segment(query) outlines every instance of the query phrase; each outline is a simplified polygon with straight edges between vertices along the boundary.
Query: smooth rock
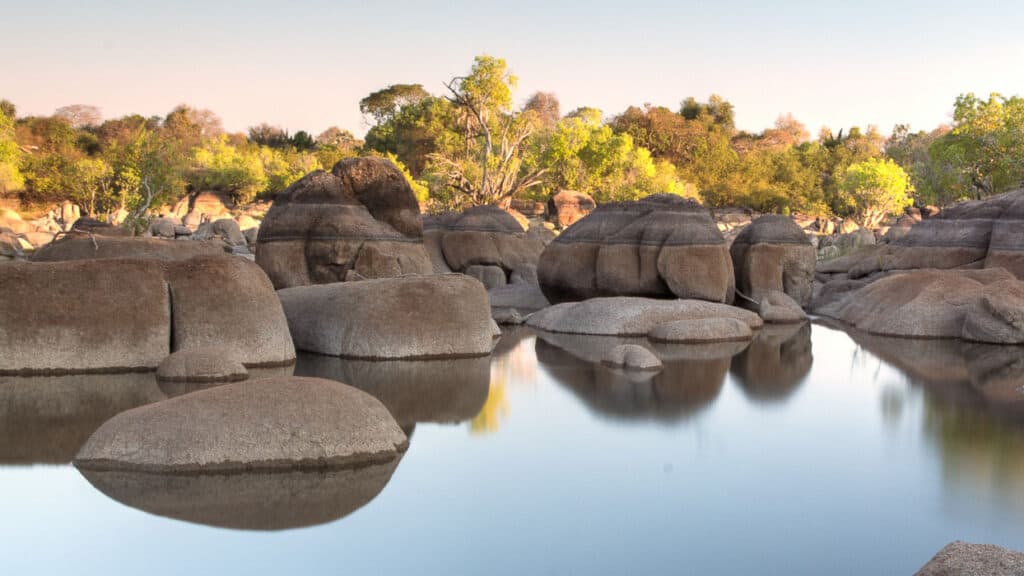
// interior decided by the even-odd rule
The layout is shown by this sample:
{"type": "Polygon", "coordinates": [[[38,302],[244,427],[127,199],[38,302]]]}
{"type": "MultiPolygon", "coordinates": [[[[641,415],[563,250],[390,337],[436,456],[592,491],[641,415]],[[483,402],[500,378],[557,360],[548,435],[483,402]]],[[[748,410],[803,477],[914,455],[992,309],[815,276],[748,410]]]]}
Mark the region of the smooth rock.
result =
{"type": "Polygon", "coordinates": [[[597,206],[593,198],[584,193],[570,190],[561,190],[548,200],[548,215],[561,228],[567,228],[592,212],[597,206]]]}
{"type": "Polygon", "coordinates": [[[736,318],[721,317],[687,320],[679,320],[660,324],[654,327],[648,334],[649,339],[656,342],[691,343],[701,343],[751,340],[753,333],[749,324],[736,318]]]}
{"type": "Polygon", "coordinates": [[[777,323],[781,324],[802,322],[807,320],[807,315],[796,301],[784,292],[773,290],[761,291],[761,299],[757,311],[765,323],[777,323]]]}
{"type": "Polygon", "coordinates": [[[199,256],[214,256],[226,254],[226,245],[220,241],[204,241],[172,242],[155,238],[133,237],[80,234],[73,234],[61,238],[36,251],[32,258],[35,262],[55,262],[77,260],[113,259],[132,258],[169,261],[184,260],[199,256]]]}
{"type": "Polygon", "coordinates": [[[766,215],[758,218],[740,232],[730,247],[730,251],[735,273],[737,290],[748,297],[758,301],[762,300],[764,294],[770,291],[777,291],[786,293],[801,306],[810,303],[816,259],[816,252],[806,234],[788,217],[777,215],[766,215]]]}
{"type": "Polygon", "coordinates": [[[158,366],[156,374],[158,380],[162,382],[189,382],[200,383],[241,381],[248,378],[248,372],[243,364],[234,357],[232,351],[224,348],[212,347],[208,348],[180,350],[171,354],[158,366]]]}
{"type": "Polygon", "coordinates": [[[527,321],[528,326],[552,332],[598,335],[645,336],[657,325],[672,321],[714,318],[734,318],[744,322],[753,329],[760,328],[764,322],[757,314],[743,309],[723,304],[697,300],[665,300],[629,297],[597,298],[584,301],[558,304],[534,313],[527,321]]]}

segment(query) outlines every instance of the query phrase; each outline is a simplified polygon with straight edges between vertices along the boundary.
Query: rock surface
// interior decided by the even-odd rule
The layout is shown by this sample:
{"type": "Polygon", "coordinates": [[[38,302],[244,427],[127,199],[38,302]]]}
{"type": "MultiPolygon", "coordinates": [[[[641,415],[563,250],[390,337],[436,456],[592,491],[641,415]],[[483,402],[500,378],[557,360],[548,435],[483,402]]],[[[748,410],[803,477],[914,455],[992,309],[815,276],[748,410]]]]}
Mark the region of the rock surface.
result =
{"type": "Polygon", "coordinates": [[[761,291],[761,299],[758,308],[758,313],[766,323],[775,323],[779,324],[798,323],[807,320],[807,316],[800,305],[792,298],[784,292],[773,290],[761,291]]]}
{"type": "Polygon", "coordinates": [[[260,227],[257,242],[256,261],[267,273],[276,288],[347,281],[350,270],[363,278],[397,277],[406,274],[431,274],[432,266],[423,245],[418,203],[403,174],[390,162],[381,158],[363,157],[342,160],[335,165],[331,172],[317,171],[307,175],[278,195],[260,227]]]}
{"type": "Polygon", "coordinates": [[[369,359],[458,357],[488,355],[492,348],[492,320],[486,291],[478,281],[460,274],[417,276],[290,288],[278,291],[297,349],[326,355],[369,359]]]}
{"type": "Polygon", "coordinates": [[[734,318],[746,323],[752,329],[760,328],[763,323],[758,315],[749,311],[723,304],[697,300],[664,300],[629,297],[597,298],[584,301],[558,304],[537,312],[526,321],[532,327],[553,332],[596,335],[645,336],[657,325],[679,320],[693,320],[713,318],[734,318]]]}
{"type": "Polygon", "coordinates": [[[766,215],[758,218],[740,232],[731,246],[730,251],[735,273],[737,290],[748,297],[760,301],[768,291],[777,291],[785,293],[802,306],[810,303],[816,260],[816,252],[806,234],[789,217],[778,215],[766,215]]]}
{"type": "Polygon", "coordinates": [[[81,469],[117,470],[163,472],[214,472],[345,467],[390,461],[398,457],[409,445],[406,436],[382,404],[370,395],[344,384],[324,379],[293,377],[271,378],[228,384],[126,411],[106,422],[92,435],[76,456],[75,465],[81,469]]]}
{"type": "Polygon", "coordinates": [[[1014,551],[993,545],[968,543],[957,541],[946,546],[914,575],[917,576],[1019,576],[1024,574],[1024,553],[1014,551]]]}
{"type": "Polygon", "coordinates": [[[609,350],[602,359],[602,363],[608,366],[639,370],[662,370],[663,364],[655,354],[643,346],[632,344],[623,344],[609,350]]]}
{"type": "Polygon", "coordinates": [[[199,256],[213,256],[227,254],[225,244],[219,241],[201,242],[172,242],[154,238],[79,234],[72,234],[49,244],[34,253],[32,260],[39,262],[54,262],[75,260],[100,259],[136,258],[167,261],[184,260],[199,256]]]}
{"type": "Polygon", "coordinates": [[[240,381],[248,378],[248,372],[243,364],[234,358],[231,351],[223,348],[212,347],[208,348],[180,350],[169,355],[157,368],[156,376],[159,381],[174,382],[192,382],[199,383],[240,381]]]}
{"type": "Polygon", "coordinates": [[[750,340],[753,336],[753,331],[748,323],[735,318],[723,317],[686,320],[679,320],[658,324],[648,334],[649,339],[656,342],[691,343],[700,343],[738,341],[750,340]]]}
{"type": "Polygon", "coordinates": [[[695,202],[670,195],[653,195],[638,201],[605,204],[564,231],[544,251],[538,263],[539,285],[552,303],[583,300],[603,296],[632,296],[699,299],[717,302],[732,302],[734,290],[734,274],[728,246],[706,210],[695,202]]]}
{"type": "Polygon", "coordinates": [[[551,220],[561,228],[567,228],[592,212],[597,206],[593,198],[584,193],[570,190],[561,190],[549,199],[547,211],[551,220]]]}

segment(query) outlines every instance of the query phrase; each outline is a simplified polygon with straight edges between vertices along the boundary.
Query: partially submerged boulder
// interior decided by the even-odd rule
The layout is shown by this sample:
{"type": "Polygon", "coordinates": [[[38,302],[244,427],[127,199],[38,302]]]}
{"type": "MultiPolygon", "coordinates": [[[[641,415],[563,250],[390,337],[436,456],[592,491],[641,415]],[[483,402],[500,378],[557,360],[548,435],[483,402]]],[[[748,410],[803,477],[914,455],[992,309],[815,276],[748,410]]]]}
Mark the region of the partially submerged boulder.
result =
{"type": "Polygon", "coordinates": [[[760,328],[763,323],[760,317],[755,313],[728,305],[698,300],[664,300],[628,297],[596,298],[584,301],[558,304],[537,312],[526,321],[532,327],[553,332],[596,335],[645,336],[657,325],[673,321],[718,318],[735,318],[745,323],[752,329],[760,328]]]}
{"type": "Polygon", "coordinates": [[[946,546],[914,575],[917,576],[1019,576],[1024,573],[1024,553],[988,544],[973,544],[960,541],[956,541],[946,546]]]}
{"type": "Polygon", "coordinates": [[[760,301],[767,292],[774,291],[784,292],[802,306],[808,304],[811,298],[816,259],[816,252],[805,232],[788,217],[779,215],[766,215],[758,218],[740,232],[731,246],[730,251],[736,278],[736,290],[754,300],[760,301]]]}
{"type": "Polygon", "coordinates": [[[277,196],[260,227],[257,242],[256,261],[265,270],[276,288],[347,281],[350,270],[360,278],[382,278],[413,274],[431,274],[432,267],[423,245],[418,202],[403,174],[390,162],[382,158],[363,157],[341,160],[330,172],[318,171],[308,174],[277,196]]]}
{"type": "Polygon", "coordinates": [[[920,270],[892,275],[870,284],[820,311],[856,328],[874,334],[923,338],[954,338],[999,344],[1024,344],[1024,283],[1005,270],[997,268],[980,270],[920,270]]]}
{"type": "Polygon", "coordinates": [[[392,461],[404,452],[408,444],[406,436],[382,404],[369,394],[338,382],[315,378],[270,378],[224,385],[126,411],[109,420],[94,433],[78,453],[74,463],[80,469],[207,473],[215,472],[346,467],[392,461]]]}
{"type": "Polygon", "coordinates": [[[606,353],[602,359],[602,363],[609,366],[638,370],[661,370],[663,365],[660,359],[652,352],[648,349],[642,346],[634,344],[623,344],[613,348],[606,353]]]}
{"type": "Polygon", "coordinates": [[[656,342],[689,343],[706,343],[713,342],[746,341],[753,337],[753,332],[747,322],[732,317],[714,317],[710,318],[679,320],[658,324],[648,334],[649,339],[656,342]]]}
{"type": "Polygon", "coordinates": [[[478,281],[459,274],[414,276],[282,289],[278,292],[296,347],[303,350],[327,355],[367,359],[459,357],[488,355],[492,348],[492,320],[486,291],[478,281]]]}
{"type": "Polygon", "coordinates": [[[732,302],[734,293],[734,274],[728,246],[706,210],[694,201],[662,193],[637,201],[604,204],[566,230],[546,247],[537,265],[540,285],[548,299],[554,303],[608,296],[638,296],[654,298],[681,298],[706,300],[714,302],[732,302]]]}
{"type": "Polygon", "coordinates": [[[767,323],[785,324],[790,323],[799,323],[807,320],[807,316],[800,305],[786,293],[775,290],[762,291],[758,308],[758,312],[762,319],[767,323]]]}
{"type": "Polygon", "coordinates": [[[180,350],[171,354],[158,366],[156,374],[158,380],[162,382],[178,382],[203,383],[240,381],[248,378],[248,372],[244,365],[234,357],[233,352],[227,349],[219,347],[208,347],[210,348],[180,350]]]}

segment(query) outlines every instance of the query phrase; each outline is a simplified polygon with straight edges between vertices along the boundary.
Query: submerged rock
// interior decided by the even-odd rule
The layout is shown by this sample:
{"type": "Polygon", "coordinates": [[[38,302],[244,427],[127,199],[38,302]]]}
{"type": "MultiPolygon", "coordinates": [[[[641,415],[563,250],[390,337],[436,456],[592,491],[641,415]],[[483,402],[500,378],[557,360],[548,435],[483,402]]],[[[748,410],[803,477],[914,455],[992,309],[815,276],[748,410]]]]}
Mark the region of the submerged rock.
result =
{"type": "Polygon", "coordinates": [[[1024,574],[1024,553],[988,544],[974,544],[957,541],[946,546],[914,575],[917,576],[1019,576],[1024,574]]]}
{"type": "Polygon", "coordinates": [[[343,282],[354,272],[360,278],[377,278],[396,277],[405,274],[431,274],[432,266],[424,248],[418,203],[403,174],[390,162],[382,158],[362,157],[342,160],[330,172],[318,171],[308,174],[277,196],[260,227],[257,242],[256,261],[266,272],[276,288],[343,282]]]}
{"type": "Polygon", "coordinates": [[[462,357],[488,355],[493,347],[491,312],[486,291],[478,281],[459,274],[416,276],[290,288],[278,291],[297,349],[326,355],[370,359],[462,357]]]}
{"type": "Polygon", "coordinates": [[[208,348],[180,350],[168,356],[159,366],[156,373],[157,379],[162,382],[182,382],[203,383],[240,381],[248,378],[248,373],[244,365],[235,358],[230,350],[217,347],[208,348]]]}
{"type": "Polygon", "coordinates": [[[81,469],[92,469],[167,472],[215,472],[342,467],[391,461],[407,448],[407,438],[383,405],[370,395],[344,384],[324,379],[292,377],[288,378],[270,378],[224,385],[123,412],[103,424],[90,438],[76,456],[75,465],[81,469]]]}
{"type": "Polygon", "coordinates": [[[663,300],[628,297],[596,298],[580,302],[562,303],[537,312],[529,317],[527,324],[532,327],[553,332],[599,335],[645,336],[657,325],[679,320],[689,320],[715,318],[734,318],[744,322],[752,329],[760,328],[763,322],[755,313],[728,305],[698,300],[663,300]]]}

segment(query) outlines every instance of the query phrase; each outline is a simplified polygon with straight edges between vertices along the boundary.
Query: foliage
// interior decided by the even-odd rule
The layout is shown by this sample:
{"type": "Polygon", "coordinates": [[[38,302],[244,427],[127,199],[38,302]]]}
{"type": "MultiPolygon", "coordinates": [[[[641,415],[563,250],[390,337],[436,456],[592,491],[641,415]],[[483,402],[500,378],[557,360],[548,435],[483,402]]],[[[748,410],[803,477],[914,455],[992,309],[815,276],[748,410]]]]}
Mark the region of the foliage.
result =
{"type": "Polygon", "coordinates": [[[906,172],[892,159],[872,158],[852,165],[845,170],[840,186],[845,201],[850,212],[856,216],[865,227],[876,227],[886,215],[898,213],[913,203],[907,193],[911,190],[910,179],[906,172]]]}
{"type": "Polygon", "coordinates": [[[360,101],[359,106],[361,113],[370,118],[373,124],[380,125],[390,120],[404,107],[415,104],[430,97],[421,84],[395,84],[372,93],[360,101]]]}
{"type": "Polygon", "coordinates": [[[5,100],[0,103],[0,196],[16,193],[22,191],[25,185],[25,180],[20,170],[21,152],[14,138],[13,105],[9,106],[2,106],[3,103],[10,103],[5,100]]]}

